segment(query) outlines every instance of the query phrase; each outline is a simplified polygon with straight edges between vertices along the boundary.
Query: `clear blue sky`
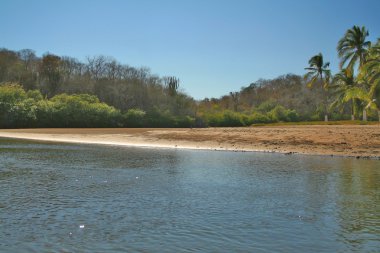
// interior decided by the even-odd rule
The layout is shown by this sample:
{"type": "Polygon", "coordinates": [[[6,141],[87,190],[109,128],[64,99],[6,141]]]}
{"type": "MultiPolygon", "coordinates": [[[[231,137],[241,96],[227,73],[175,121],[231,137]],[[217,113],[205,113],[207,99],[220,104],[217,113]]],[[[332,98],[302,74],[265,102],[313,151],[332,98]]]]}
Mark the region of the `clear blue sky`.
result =
{"type": "Polygon", "coordinates": [[[346,30],[354,25],[365,25],[370,33],[369,39],[373,41],[380,37],[380,0],[320,0],[316,1],[298,0],[246,0],[215,1],[207,0],[125,0],[115,1],[111,0],[97,1],[63,0],[59,1],[51,0],[40,1],[36,0],[0,0],[0,47],[16,50],[27,48],[34,49],[39,56],[46,52],[75,57],[82,61],[88,56],[101,55],[112,56],[120,62],[137,67],[145,66],[150,68],[153,73],[161,76],[174,75],[180,78],[182,88],[195,98],[218,97],[231,91],[237,91],[241,88],[260,78],[273,78],[286,73],[303,74],[309,58],[313,55],[322,52],[326,59],[330,61],[333,72],[337,72],[338,60],[336,50],[337,41],[342,37],[346,30]]]}

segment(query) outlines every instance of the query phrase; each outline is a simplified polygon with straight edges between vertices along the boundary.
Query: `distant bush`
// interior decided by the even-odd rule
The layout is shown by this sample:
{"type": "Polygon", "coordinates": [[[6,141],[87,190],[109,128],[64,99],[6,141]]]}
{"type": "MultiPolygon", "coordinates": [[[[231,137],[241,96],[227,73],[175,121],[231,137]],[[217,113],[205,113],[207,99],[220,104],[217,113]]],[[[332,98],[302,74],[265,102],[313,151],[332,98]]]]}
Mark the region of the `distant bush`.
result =
{"type": "Polygon", "coordinates": [[[100,102],[96,96],[85,94],[75,94],[73,95],[61,94],[54,97],[49,100],[45,99],[39,91],[33,90],[25,92],[21,86],[14,84],[4,84],[0,86],[0,127],[5,128],[38,127],[114,127],[121,126],[121,114],[119,110],[100,102]]]}
{"type": "Polygon", "coordinates": [[[174,119],[174,127],[184,128],[188,127],[192,127],[195,126],[195,118],[188,116],[175,116],[174,119]]]}
{"type": "Polygon", "coordinates": [[[9,83],[0,85],[0,127],[5,128],[19,128],[23,127],[34,126],[37,119],[36,112],[37,108],[36,101],[33,97],[43,97],[38,91],[33,91],[26,93],[20,85],[9,83]]]}
{"type": "MultiPolygon", "coordinates": [[[[279,121],[290,122],[299,121],[300,117],[296,111],[288,109],[271,101],[264,102],[259,106],[250,111],[243,112],[239,112],[228,110],[210,110],[206,112],[201,112],[196,118],[176,112],[174,113],[168,109],[164,110],[154,106],[150,111],[144,111],[137,108],[128,110],[124,114],[113,107],[101,102],[97,96],[86,94],[67,94],[63,93],[55,96],[50,99],[44,98],[40,92],[36,90],[31,90],[26,93],[20,85],[7,83],[0,85],[0,128],[7,128],[36,127],[198,127],[205,127],[209,126],[214,127],[231,127],[248,126],[253,124],[279,122],[279,121]]],[[[322,115],[319,110],[314,117],[320,119],[322,115]]],[[[373,118],[376,116],[369,113],[369,117],[373,118]]],[[[340,116],[334,114],[334,118],[340,116]]]]}
{"type": "Polygon", "coordinates": [[[334,113],[330,113],[329,115],[329,119],[333,121],[342,120],[349,120],[351,119],[351,115],[347,114],[345,114],[333,112],[334,113]]]}
{"type": "Polygon", "coordinates": [[[124,126],[127,127],[144,127],[146,123],[146,112],[142,110],[138,109],[129,109],[128,112],[123,115],[124,119],[124,126]]]}
{"type": "Polygon", "coordinates": [[[173,120],[172,116],[169,111],[161,111],[157,108],[155,108],[147,112],[146,117],[146,125],[152,127],[172,127],[173,125],[173,120]]]}
{"type": "Polygon", "coordinates": [[[182,127],[180,128],[187,127],[193,127],[195,124],[195,120],[193,117],[187,116],[178,116],[174,115],[169,111],[168,110],[162,111],[157,108],[155,108],[152,110],[147,112],[145,118],[145,127],[182,127]]]}
{"type": "Polygon", "coordinates": [[[249,125],[253,124],[262,123],[269,123],[274,122],[273,119],[272,119],[265,114],[260,113],[258,112],[254,112],[249,118],[249,125]]]}
{"type": "Polygon", "coordinates": [[[203,122],[208,126],[217,127],[227,127],[244,126],[248,126],[253,124],[268,123],[272,123],[281,121],[288,122],[292,122],[299,121],[299,116],[296,111],[287,109],[280,105],[275,105],[271,102],[265,102],[259,107],[261,108],[257,108],[251,112],[244,112],[246,113],[234,112],[229,110],[214,112],[209,112],[202,115],[203,122]]]}
{"type": "Polygon", "coordinates": [[[246,120],[247,120],[246,116],[243,116],[243,114],[235,112],[228,110],[224,110],[226,111],[210,113],[203,115],[203,119],[205,123],[209,126],[216,127],[225,127],[229,126],[231,127],[242,126],[246,125],[246,120]]]}
{"type": "Polygon", "coordinates": [[[274,122],[282,121],[285,122],[294,122],[299,120],[299,117],[297,113],[293,110],[286,109],[282,106],[280,105],[278,105],[272,109],[268,114],[268,117],[274,122]]]}
{"type": "Polygon", "coordinates": [[[83,94],[73,94],[75,95],[60,94],[50,99],[51,104],[49,105],[53,107],[53,117],[55,126],[70,127],[116,127],[121,126],[121,122],[122,116],[119,110],[115,109],[115,108],[104,103],[101,103],[97,97],[93,95],[83,94]]]}
{"type": "Polygon", "coordinates": [[[260,112],[261,113],[267,113],[274,109],[277,105],[277,103],[276,102],[272,100],[267,100],[269,101],[266,101],[260,104],[256,109],[256,111],[260,112]]]}

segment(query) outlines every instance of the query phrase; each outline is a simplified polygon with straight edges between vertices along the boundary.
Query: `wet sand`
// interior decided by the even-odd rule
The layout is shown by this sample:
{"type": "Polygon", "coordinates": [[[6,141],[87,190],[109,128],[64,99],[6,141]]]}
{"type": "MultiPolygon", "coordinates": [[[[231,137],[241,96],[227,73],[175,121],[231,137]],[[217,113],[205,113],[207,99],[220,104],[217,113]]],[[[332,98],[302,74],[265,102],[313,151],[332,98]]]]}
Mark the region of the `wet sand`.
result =
{"type": "Polygon", "coordinates": [[[228,128],[192,128],[178,129],[168,128],[154,129],[144,128],[140,129],[134,128],[81,128],[33,129],[0,129],[0,137],[17,138],[35,140],[60,142],[116,145],[173,148],[239,151],[249,151],[276,152],[288,154],[298,153],[303,154],[345,156],[380,159],[380,125],[304,125],[300,126],[271,126],[228,128]]]}

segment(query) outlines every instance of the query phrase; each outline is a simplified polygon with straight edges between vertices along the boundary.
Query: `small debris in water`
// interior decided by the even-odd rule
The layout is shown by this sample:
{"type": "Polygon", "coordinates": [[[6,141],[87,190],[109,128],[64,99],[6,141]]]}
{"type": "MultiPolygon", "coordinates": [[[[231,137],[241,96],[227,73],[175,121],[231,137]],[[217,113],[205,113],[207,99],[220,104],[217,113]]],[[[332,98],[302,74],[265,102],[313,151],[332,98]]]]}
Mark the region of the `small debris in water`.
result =
{"type": "Polygon", "coordinates": [[[136,179],[139,179],[139,177],[136,177],[136,179]]]}
{"type": "Polygon", "coordinates": [[[80,225],[79,228],[83,229],[85,226],[86,225],[80,225]]]}

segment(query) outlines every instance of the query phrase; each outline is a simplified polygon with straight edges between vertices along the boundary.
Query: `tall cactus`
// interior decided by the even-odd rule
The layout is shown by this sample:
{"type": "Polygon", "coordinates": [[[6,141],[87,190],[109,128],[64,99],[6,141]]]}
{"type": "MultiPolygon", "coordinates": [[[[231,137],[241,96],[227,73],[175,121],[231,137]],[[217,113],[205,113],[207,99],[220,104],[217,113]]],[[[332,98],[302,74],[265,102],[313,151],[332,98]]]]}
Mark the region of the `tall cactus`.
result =
{"type": "Polygon", "coordinates": [[[169,95],[171,96],[175,96],[177,93],[179,86],[179,79],[173,76],[169,77],[164,78],[166,87],[167,87],[169,95]]]}

